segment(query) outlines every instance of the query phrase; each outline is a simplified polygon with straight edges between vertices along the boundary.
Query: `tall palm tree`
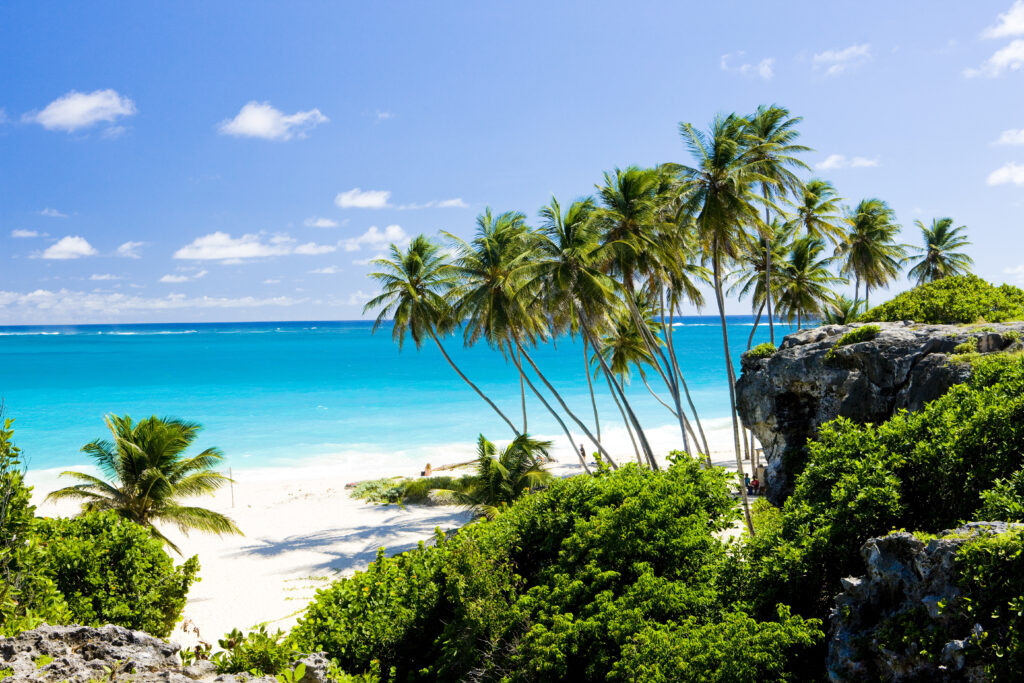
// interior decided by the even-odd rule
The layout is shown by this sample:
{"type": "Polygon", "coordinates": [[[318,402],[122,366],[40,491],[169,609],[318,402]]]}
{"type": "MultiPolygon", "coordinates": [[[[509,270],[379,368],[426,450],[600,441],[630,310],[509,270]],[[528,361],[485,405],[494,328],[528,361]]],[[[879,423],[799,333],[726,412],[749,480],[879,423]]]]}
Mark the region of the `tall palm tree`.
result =
{"type": "MultiPolygon", "coordinates": [[[[757,162],[759,172],[768,179],[760,183],[764,207],[764,226],[771,226],[771,212],[775,201],[788,194],[799,195],[802,191],[802,183],[792,169],[810,170],[808,165],[794,155],[811,150],[807,147],[795,144],[800,132],[795,127],[802,121],[802,117],[791,117],[788,110],[774,105],[761,105],[749,119],[747,125],[754,142],[752,155],[757,162]]],[[[766,246],[773,236],[769,230],[760,235],[765,245],[766,265],[764,276],[767,283],[772,280],[772,250],[766,246]]],[[[773,298],[771,287],[766,287],[765,292],[771,344],[775,342],[772,302],[773,298]]]]}
{"type": "MultiPolygon", "coordinates": [[[[966,231],[966,226],[953,227],[953,219],[948,217],[933,219],[930,226],[925,226],[919,219],[914,222],[921,231],[924,243],[922,247],[910,246],[921,259],[911,269],[908,274],[918,285],[951,276],[969,273],[973,260],[966,253],[955,251],[971,244],[961,232],[966,231]]],[[[908,262],[915,257],[907,257],[908,262]]]]}
{"type": "Polygon", "coordinates": [[[858,302],[851,298],[844,295],[834,297],[830,302],[828,302],[822,316],[822,321],[827,324],[848,324],[856,320],[863,310],[862,302],[858,302]]]}
{"type": "Polygon", "coordinates": [[[420,235],[412,240],[404,252],[392,243],[390,247],[391,257],[376,259],[370,263],[381,270],[368,275],[380,283],[383,292],[367,302],[363,309],[364,313],[376,309],[380,309],[372,329],[374,333],[387,319],[393,319],[392,337],[401,350],[407,333],[412,339],[417,349],[421,348],[423,341],[428,337],[433,340],[450,366],[504,421],[517,437],[520,433],[512,422],[483,391],[466,376],[448,354],[439,336],[447,333],[455,323],[448,297],[454,282],[451,267],[442,254],[439,247],[425,236],[420,235]]]}
{"type": "Polygon", "coordinates": [[[217,448],[208,448],[197,455],[186,457],[185,452],[195,439],[201,428],[197,423],[153,416],[134,423],[129,416],[108,415],[104,419],[113,440],[98,439],[85,445],[81,450],[96,462],[106,479],[73,470],[60,474],[80,483],[49,493],[47,500],[73,499],[83,501],[83,511],[110,511],[149,529],[179,554],[179,549],[156,528],[155,523],[173,524],[184,533],[195,530],[220,535],[242,533],[233,521],[221,514],[201,507],[182,505],[183,498],[212,494],[230,479],[212,469],[224,458],[217,448]]]}
{"type": "Polygon", "coordinates": [[[778,279],[777,266],[769,278],[769,264],[779,264],[789,252],[795,228],[791,223],[784,223],[776,217],[764,232],[764,238],[760,234],[740,236],[745,242],[739,252],[736,267],[729,276],[734,281],[727,293],[737,295],[741,300],[750,294],[752,310],[755,316],[755,321],[748,338],[747,349],[751,347],[754,336],[760,323],[761,316],[768,303],[769,288],[773,296],[777,299],[778,279]]]}
{"type": "MultiPolygon", "coordinates": [[[[694,159],[695,166],[680,165],[679,170],[684,189],[683,211],[694,218],[707,258],[712,263],[712,282],[719,313],[729,388],[736,463],[741,481],[743,470],[739,422],[736,407],[735,372],[729,347],[723,288],[724,265],[737,258],[750,230],[763,231],[765,226],[759,215],[758,207],[764,200],[755,191],[755,187],[773,182],[771,178],[761,173],[759,144],[750,136],[746,120],[733,114],[715,117],[708,135],[698,131],[689,123],[680,123],[680,132],[694,159]]],[[[748,532],[753,536],[754,530],[745,487],[740,486],[748,532]]]]}
{"type": "Polygon", "coordinates": [[[478,439],[476,470],[469,485],[462,490],[436,489],[431,491],[432,497],[441,502],[464,505],[473,510],[475,514],[492,519],[498,515],[503,507],[510,505],[527,492],[550,483],[555,477],[544,468],[544,463],[550,461],[548,452],[553,443],[534,439],[526,435],[517,437],[501,450],[481,434],[478,439]]]}
{"type": "Polygon", "coordinates": [[[829,240],[834,246],[842,243],[846,234],[839,204],[841,200],[830,182],[816,178],[808,181],[793,201],[794,214],[791,220],[792,225],[803,230],[807,236],[829,240]]]}
{"type": "Polygon", "coordinates": [[[844,281],[832,274],[829,268],[833,258],[822,258],[821,255],[825,248],[823,241],[815,237],[805,237],[795,241],[792,245],[787,259],[779,267],[779,310],[791,322],[795,317],[798,331],[805,317],[816,315],[820,316],[828,303],[835,298],[830,286],[844,281]]]}
{"type": "Polygon", "coordinates": [[[904,246],[894,242],[900,227],[895,221],[894,211],[883,201],[874,198],[861,200],[856,208],[847,212],[846,219],[850,229],[835,253],[844,260],[840,272],[845,276],[853,275],[855,282],[855,300],[859,300],[860,284],[865,286],[865,305],[868,305],[870,288],[884,287],[898,276],[905,251],[904,246]]]}

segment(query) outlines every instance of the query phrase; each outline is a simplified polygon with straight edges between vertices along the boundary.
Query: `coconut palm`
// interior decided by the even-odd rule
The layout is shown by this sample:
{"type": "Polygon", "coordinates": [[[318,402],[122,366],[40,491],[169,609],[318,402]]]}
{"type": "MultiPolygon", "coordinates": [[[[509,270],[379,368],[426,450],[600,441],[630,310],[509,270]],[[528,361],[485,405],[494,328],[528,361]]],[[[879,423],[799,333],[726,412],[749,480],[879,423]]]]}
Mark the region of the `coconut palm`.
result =
{"type": "MultiPolygon", "coordinates": [[[[760,172],[758,144],[749,134],[746,120],[733,114],[715,117],[708,135],[698,131],[689,123],[680,123],[680,132],[694,159],[695,166],[680,165],[679,170],[684,188],[683,211],[694,219],[708,261],[712,264],[712,282],[719,314],[730,395],[730,409],[733,427],[735,455],[739,476],[742,481],[743,471],[739,422],[736,410],[735,372],[729,347],[723,287],[724,265],[738,257],[744,244],[749,240],[750,229],[760,233],[766,227],[759,216],[758,206],[764,202],[754,189],[773,180],[760,172]]],[[[748,532],[754,534],[745,487],[740,486],[748,532]]]]}
{"type": "Polygon", "coordinates": [[[863,310],[862,303],[844,295],[840,295],[835,297],[827,303],[826,307],[822,315],[822,321],[827,324],[848,324],[856,320],[863,310]]]}
{"type": "Polygon", "coordinates": [[[376,331],[386,320],[393,319],[392,337],[401,349],[408,333],[418,350],[427,337],[433,340],[450,366],[507,424],[516,436],[520,433],[512,422],[482,390],[467,377],[450,357],[439,338],[455,324],[448,298],[454,282],[451,266],[442,255],[439,246],[421,234],[413,239],[404,251],[394,244],[390,246],[391,258],[377,258],[370,263],[381,270],[368,275],[382,285],[382,293],[367,302],[363,312],[380,309],[371,332],[376,331]]]}
{"type": "Polygon", "coordinates": [[[852,275],[855,281],[855,300],[859,300],[860,284],[864,285],[866,307],[868,303],[870,289],[885,286],[898,276],[905,251],[903,246],[894,242],[900,227],[895,221],[894,211],[883,201],[873,198],[862,200],[855,209],[847,211],[846,221],[849,225],[849,231],[837,248],[836,254],[842,258],[841,274],[848,277],[852,275]]]}
{"type": "MultiPolygon", "coordinates": [[[[794,142],[800,136],[796,126],[802,121],[802,117],[790,117],[789,110],[773,105],[761,105],[748,120],[747,128],[754,141],[752,156],[758,163],[758,171],[769,180],[760,183],[762,197],[764,201],[764,225],[770,227],[773,202],[789,194],[798,195],[802,193],[802,182],[791,169],[810,169],[807,165],[794,155],[811,150],[794,142]]],[[[764,278],[766,282],[771,281],[773,251],[766,245],[773,237],[772,231],[766,230],[760,236],[765,245],[763,252],[766,256],[764,278]]],[[[765,296],[770,332],[770,342],[774,343],[773,293],[770,287],[765,287],[765,296]]]]}
{"type": "Polygon", "coordinates": [[[734,282],[727,292],[741,299],[751,295],[752,312],[755,316],[755,321],[748,339],[747,348],[749,350],[763,314],[768,302],[768,269],[772,263],[776,264],[776,270],[771,273],[771,288],[773,296],[777,298],[778,281],[777,264],[781,262],[789,252],[795,230],[793,225],[775,218],[764,232],[764,238],[759,234],[741,236],[746,241],[739,253],[735,268],[729,276],[734,282]]]}
{"type": "Polygon", "coordinates": [[[795,241],[792,245],[787,259],[779,266],[779,312],[791,322],[795,319],[800,330],[805,317],[820,315],[834,296],[830,286],[844,281],[834,276],[829,267],[833,259],[820,257],[825,248],[823,241],[815,237],[804,237],[795,241]]]}
{"type": "Polygon", "coordinates": [[[548,484],[555,477],[544,468],[544,463],[550,461],[548,453],[552,442],[534,439],[526,435],[519,436],[501,450],[480,434],[477,445],[476,471],[468,485],[463,490],[435,489],[430,493],[435,500],[446,503],[464,505],[473,510],[475,514],[492,519],[499,514],[502,508],[511,504],[526,492],[548,484]]]}
{"type": "Polygon", "coordinates": [[[156,528],[157,523],[174,524],[181,532],[198,531],[217,534],[242,534],[234,522],[222,514],[204,508],[181,504],[184,498],[212,494],[230,479],[213,469],[224,457],[217,448],[208,448],[193,457],[184,455],[202,428],[197,423],[153,416],[134,423],[129,416],[108,415],[104,418],[112,440],[98,439],[84,446],[81,450],[94,460],[106,479],[75,471],[67,471],[59,475],[80,482],[48,494],[47,500],[82,500],[84,511],[111,511],[150,530],[178,553],[179,549],[156,528]]]}
{"type": "MultiPolygon", "coordinates": [[[[973,260],[968,255],[957,250],[971,244],[961,232],[966,231],[966,226],[953,227],[953,219],[948,217],[933,219],[930,226],[925,226],[919,219],[914,222],[921,231],[924,245],[920,247],[909,247],[917,252],[917,257],[923,257],[911,269],[907,275],[919,285],[947,277],[969,273],[973,260]]],[[[916,257],[908,257],[905,261],[911,261],[916,257]]]]}
{"type": "Polygon", "coordinates": [[[828,240],[834,245],[841,244],[846,234],[839,204],[841,200],[830,182],[816,178],[810,180],[805,184],[793,203],[794,214],[791,220],[792,225],[804,231],[805,235],[828,240]]]}

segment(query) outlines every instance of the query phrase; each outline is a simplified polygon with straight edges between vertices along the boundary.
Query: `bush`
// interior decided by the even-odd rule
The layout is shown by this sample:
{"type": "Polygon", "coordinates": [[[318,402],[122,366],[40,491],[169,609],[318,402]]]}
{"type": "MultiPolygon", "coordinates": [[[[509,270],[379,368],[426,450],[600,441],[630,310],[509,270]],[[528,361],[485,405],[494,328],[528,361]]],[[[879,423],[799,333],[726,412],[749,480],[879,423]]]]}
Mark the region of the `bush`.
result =
{"type": "Polygon", "coordinates": [[[262,624],[257,630],[244,634],[236,628],[217,642],[223,650],[215,654],[211,660],[216,666],[219,673],[252,673],[256,675],[275,675],[290,669],[295,659],[302,655],[289,641],[285,641],[283,632],[269,633],[262,624]]]}
{"type": "Polygon", "coordinates": [[[840,337],[826,355],[826,361],[833,361],[838,357],[837,352],[838,349],[845,346],[872,340],[877,337],[881,330],[878,325],[863,325],[847,332],[840,337]]]}
{"type": "Polygon", "coordinates": [[[1024,290],[1006,284],[996,287],[972,274],[945,278],[919,286],[898,295],[888,302],[869,310],[860,317],[860,321],[890,321],[911,320],[922,323],[935,324],[962,324],[980,321],[999,322],[1024,319],[1024,290]]]}
{"type": "Polygon", "coordinates": [[[442,489],[462,491],[470,484],[471,475],[466,475],[458,478],[449,476],[422,477],[413,479],[401,477],[382,478],[360,482],[354,487],[350,495],[355,498],[365,500],[369,503],[386,504],[420,504],[431,503],[430,491],[434,489],[442,489]]]}
{"type": "Polygon", "coordinates": [[[35,570],[53,582],[66,601],[74,623],[97,626],[109,623],[144,631],[161,638],[169,636],[184,607],[188,590],[199,570],[198,560],[194,556],[177,568],[165,551],[162,542],[147,530],[110,512],[90,513],[71,519],[39,519],[35,531],[44,551],[35,570]]]}
{"type": "Polygon", "coordinates": [[[973,338],[955,346],[953,352],[953,353],[958,355],[963,354],[969,354],[977,352],[978,348],[978,340],[973,338]]]}
{"type": "Polygon", "coordinates": [[[759,359],[762,358],[767,358],[772,356],[779,350],[776,346],[769,342],[768,342],[757,345],[745,354],[746,357],[759,359]]]}

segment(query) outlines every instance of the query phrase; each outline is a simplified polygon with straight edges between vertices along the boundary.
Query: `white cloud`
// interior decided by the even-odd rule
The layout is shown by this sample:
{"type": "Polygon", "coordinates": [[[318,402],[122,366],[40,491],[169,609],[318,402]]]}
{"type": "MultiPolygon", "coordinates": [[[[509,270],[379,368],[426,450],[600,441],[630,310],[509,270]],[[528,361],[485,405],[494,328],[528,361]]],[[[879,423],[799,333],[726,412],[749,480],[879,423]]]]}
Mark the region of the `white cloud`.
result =
{"type": "Polygon", "coordinates": [[[1024,129],[1010,129],[1002,132],[995,144],[1002,145],[1024,145],[1024,129]]]}
{"type": "Polygon", "coordinates": [[[123,279],[121,277],[111,274],[92,274],[89,279],[91,281],[111,281],[123,279]]]}
{"type": "Polygon", "coordinates": [[[122,96],[112,89],[108,89],[85,93],[72,91],[52,102],[41,111],[26,114],[24,120],[38,123],[48,130],[62,130],[70,133],[102,122],[111,123],[120,117],[133,115],[137,111],[134,103],[131,99],[122,96]]]}
{"type": "Polygon", "coordinates": [[[1005,184],[1024,185],[1024,165],[1020,165],[1013,162],[1010,162],[990,173],[987,179],[987,185],[1000,185],[1005,184]]]}
{"type": "Polygon", "coordinates": [[[186,274],[168,274],[161,277],[159,282],[164,283],[171,283],[176,284],[200,279],[209,273],[207,270],[200,270],[190,275],[186,274]]]}
{"type": "Polygon", "coordinates": [[[249,101],[233,119],[223,121],[219,126],[219,133],[239,137],[249,137],[283,141],[289,140],[294,137],[303,138],[310,129],[330,120],[316,108],[287,115],[265,102],[249,101]]]}
{"type": "Polygon", "coordinates": [[[82,257],[94,255],[98,252],[91,246],[87,240],[79,236],[66,236],[61,239],[46,249],[41,256],[45,259],[61,260],[76,259],[82,257]]]}
{"type": "Polygon", "coordinates": [[[442,200],[436,203],[438,208],[468,208],[469,205],[461,198],[451,198],[453,199],[442,200]]]}
{"type": "Polygon", "coordinates": [[[279,279],[267,279],[263,281],[263,284],[278,284],[282,281],[279,279]]]}
{"type": "Polygon", "coordinates": [[[828,76],[833,76],[866,63],[871,57],[871,48],[869,43],[855,44],[842,49],[831,49],[814,55],[812,60],[815,69],[823,69],[828,76]]]}
{"type": "Polygon", "coordinates": [[[353,265],[367,266],[375,260],[381,258],[382,258],[386,255],[382,253],[378,253],[373,256],[362,259],[357,259],[352,261],[353,265]]]}
{"type": "Polygon", "coordinates": [[[964,70],[964,75],[969,78],[981,76],[991,78],[999,76],[1006,71],[1017,71],[1024,68],[1024,40],[1018,39],[997,51],[977,69],[969,68],[964,70]]]}
{"type": "Polygon", "coordinates": [[[832,154],[822,161],[816,164],[815,168],[819,170],[830,170],[848,168],[859,168],[876,167],[880,165],[880,160],[857,156],[848,159],[845,155],[837,154],[832,154]]]}
{"type": "Polygon", "coordinates": [[[304,221],[304,225],[308,227],[325,228],[332,228],[338,226],[338,222],[332,219],[323,217],[318,217],[314,216],[308,218],[304,221]]]}
{"type": "Polygon", "coordinates": [[[374,296],[366,293],[361,290],[358,290],[348,296],[347,305],[363,305],[374,296]]]}
{"type": "Polygon", "coordinates": [[[359,251],[363,245],[372,248],[382,248],[391,243],[403,245],[409,241],[409,235],[398,225],[389,225],[382,231],[376,226],[372,226],[364,233],[357,237],[344,240],[343,244],[346,251],[359,251]]]}
{"type": "Polygon", "coordinates": [[[312,242],[301,244],[296,246],[293,253],[300,255],[316,255],[320,254],[331,253],[337,250],[336,245],[320,245],[312,242]]]}
{"type": "Polygon", "coordinates": [[[389,120],[394,118],[395,114],[388,111],[376,110],[376,119],[379,121],[389,120]]]}
{"type": "Polygon", "coordinates": [[[1016,0],[1009,10],[1005,13],[999,15],[999,24],[986,28],[982,33],[982,37],[992,39],[1020,35],[1024,35],[1024,0],[1016,0]]]}
{"type": "Polygon", "coordinates": [[[116,251],[117,256],[136,259],[141,258],[141,249],[145,244],[144,242],[132,241],[128,241],[119,246],[116,251]]]}
{"type": "Polygon", "coordinates": [[[310,273],[315,274],[335,274],[342,271],[334,265],[311,270],[310,273]]]}
{"type": "Polygon", "coordinates": [[[756,63],[741,62],[745,54],[742,50],[738,52],[722,55],[720,62],[720,68],[724,71],[732,73],[737,73],[743,76],[756,76],[769,81],[774,75],[775,58],[765,58],[756,63]]]}
{"type": "Polygon", "coordinates": [[[45,208],[38,213],[43,216],[57,218],[67,218],[68,215],[57,210],[52,208],[45,208]]]}
{"type": "Polygon", "coordinates": [[[309,255],[328,253],[336,251],[337,245],[321,245],[311,242],[297,245],[294,239],[286,234],[275,235],[266,240],[259,234],[245,234],[235,238],[226,233],[218,231],[198,238],[175,252],[173,256],[177,259],[202,260],[218,260],[226,264],[243,262],[247,260],[292,254],[309,255]]]}
{"type": "Polygon", "coordinates": [[[1020,283],[1024,283],[1024,263],[1015,267],[1009,268],[1004,269],[1004,273],[1013,276],[1014,281],[1020,283]]]}
{"type": "Polygon", "coordinates": [[[379,209],[388,207],[391,191],[375,190],[363,191],[357,187],[351,190],[339,193],[335,199],[335,204],[341,208],[356,208],[379,209]]]}
{"type": "Polygon", "coordinates": [[[18,229],[13,229],[10,234],[12,238],[32,238],[39,237],[40,233],[36,231],[32,230],[18,229]]]}

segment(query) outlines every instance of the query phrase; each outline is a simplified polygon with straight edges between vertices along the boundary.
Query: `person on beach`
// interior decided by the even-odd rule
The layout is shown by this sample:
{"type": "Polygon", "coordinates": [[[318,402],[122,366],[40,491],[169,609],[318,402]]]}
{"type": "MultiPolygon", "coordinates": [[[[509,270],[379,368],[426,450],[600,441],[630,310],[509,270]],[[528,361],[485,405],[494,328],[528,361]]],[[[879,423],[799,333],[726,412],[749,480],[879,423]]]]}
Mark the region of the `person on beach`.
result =
{"type": "Polygon", "coordinates": [[[751,493],[755,493],[755,494],[760,492],[760,481],[756,478],[751,481],[750,485],[751,493]]]}
{"type": "Polygon", "coordinates": [[[580,444],[580,452],[581,456],[585,461],[586,457],[586,454],[585,449],[583,444],[580,444]]]}
{"type": "Polygon", "coordinates": [[[753,490],[751,480],[749,474],[745,474],[745,484],[747,491],[747,495],[753,495],[753,490]]]}

